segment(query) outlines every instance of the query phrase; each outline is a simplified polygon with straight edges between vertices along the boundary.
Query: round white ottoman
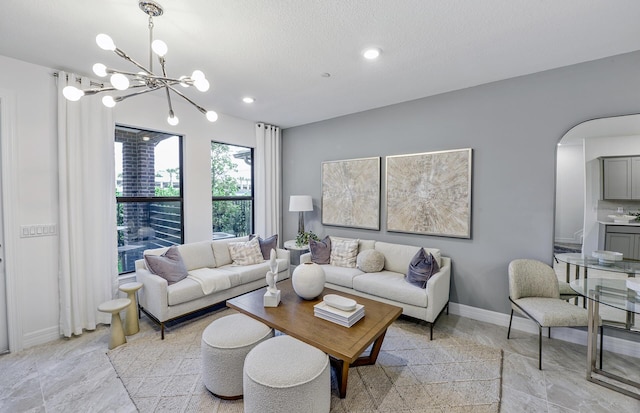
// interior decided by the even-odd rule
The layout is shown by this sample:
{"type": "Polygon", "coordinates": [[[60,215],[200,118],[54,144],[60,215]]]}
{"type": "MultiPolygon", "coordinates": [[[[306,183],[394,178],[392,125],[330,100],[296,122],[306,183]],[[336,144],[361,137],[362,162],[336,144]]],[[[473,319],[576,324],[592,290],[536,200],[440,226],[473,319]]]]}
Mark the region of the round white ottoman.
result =
{"type": "Polygon", "coordinates": [[[320,350],[289,336],[284,335],[262,342],[250,351],[245,360],[244,369],[244,411],[248,413],[258,412],[263,413],[330,412],[331,390],[329,357],[320,350]]]}
{"type": "Polygon", "coordinates": [[[260,342],[273,337],[273,330],[266,325],[243,314],[233,314],[213,321],[203,332],[201,343],[201,354],[202,380],[207,389],[216,396],[223,399],[237,399],[242,398],[243,390],[243,366],[247,353],[260,342]]]}

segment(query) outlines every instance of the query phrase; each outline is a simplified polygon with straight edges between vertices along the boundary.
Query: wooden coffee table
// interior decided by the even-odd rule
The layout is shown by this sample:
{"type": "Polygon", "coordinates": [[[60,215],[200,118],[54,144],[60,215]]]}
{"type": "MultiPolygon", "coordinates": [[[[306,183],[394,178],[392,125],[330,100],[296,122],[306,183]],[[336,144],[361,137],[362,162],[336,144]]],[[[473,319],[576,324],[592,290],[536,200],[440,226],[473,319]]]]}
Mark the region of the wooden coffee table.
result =
{"type": "Polygon", "coordinates": [[[281,290],[281,302],[278,307],[263,307],[263,298],[267,287],[240,296],[227,301],[227,306],[256,319],[273,328],[313,346],[328,354],[337,374],[340,395],[343,399],[346,394],[349,367],[374,364],[378,356],[387,328],[402,312],[402,308],[326,288],[318,298],[310,301],[302,299],[295,294],[290,279],[278,283],[277,287],[281,290]],[[350,328],[344,327],[314,316],[314,305],[321,301],[325,294],[336,294],[353,299],[365,306],[365,316],[350,328]],[[373,346],[368,356],[360,357],[372,342],[373,346]]]}

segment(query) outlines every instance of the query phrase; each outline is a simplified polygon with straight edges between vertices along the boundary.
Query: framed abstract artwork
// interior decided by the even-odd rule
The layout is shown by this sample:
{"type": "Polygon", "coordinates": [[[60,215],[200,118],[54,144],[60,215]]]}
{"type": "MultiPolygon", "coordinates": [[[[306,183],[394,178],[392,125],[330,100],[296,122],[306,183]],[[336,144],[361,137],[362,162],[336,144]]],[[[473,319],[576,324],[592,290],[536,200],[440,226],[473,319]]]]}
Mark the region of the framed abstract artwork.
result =
{"type": "Polygon", "coordinates": [[[327,225],[379,230],[380,226],[380,189],[381,185],[380,170],[380,158],[376,157],[323,162],[321,174],[322,178],[322,198],[321,202],[322,224],[327,225]]]}
{"type": "Polygon", "coordinates": [[[392,156],[386,157],[386,197],[387,231],[464,238],[471,238],[471,206],[472,148],[392,156]]]}

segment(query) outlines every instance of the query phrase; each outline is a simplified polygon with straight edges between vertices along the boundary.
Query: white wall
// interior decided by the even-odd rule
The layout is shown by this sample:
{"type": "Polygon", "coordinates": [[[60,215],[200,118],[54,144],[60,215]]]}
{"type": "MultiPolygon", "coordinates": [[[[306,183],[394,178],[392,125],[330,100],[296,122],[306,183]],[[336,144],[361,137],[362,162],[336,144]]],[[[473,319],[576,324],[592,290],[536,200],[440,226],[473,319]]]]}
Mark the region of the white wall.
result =
{"type": "MultiPolygon", "coordinates": [[[[55,236],[31,238],[19,238],[19,225],[53,223],[58,223],[56,107],[57,96],[53,69],[39,66],[0,56],[0,103],[14,105],[15,119],[10,120],[14,127],[15,152],[11,156],[17,182],[7,184],[15,186],[16,199],[9,200],[15,213],[14,222],[5,222],[8,237],[4,241],[14,252],[13,272],[6,275],[14,285],[16,306],[9,328],[20,337],[12,337],[13,351],[58,338],[58,240],[55,236]]],[[[114,119],[117,123],[184,135],[185,242],[211,239],[210,146],[209,142],[213,140],[246,146],[255,147],[254,123],[221,114],[217,123],[210,123],[191,105],[174,100],[175,111],[182,121],[174,128],[166,123],[167,110],[166,103],[161,97],[146,95],[123,102],[114,110],[114,119]]]]}
{"type": "Polygon", "coordinates": [[[585,180],[584,153],[583,144],[558,145],[557,157],[556,186],[555,242],[580,243],[584,222],[584,184],[585,180]]]}

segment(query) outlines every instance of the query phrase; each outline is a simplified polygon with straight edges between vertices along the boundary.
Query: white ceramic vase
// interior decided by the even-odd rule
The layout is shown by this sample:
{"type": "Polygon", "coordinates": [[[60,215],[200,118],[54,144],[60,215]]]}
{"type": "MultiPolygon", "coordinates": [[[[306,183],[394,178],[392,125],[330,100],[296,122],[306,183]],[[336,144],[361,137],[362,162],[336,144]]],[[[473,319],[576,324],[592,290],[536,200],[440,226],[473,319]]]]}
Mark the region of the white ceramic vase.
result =
{"type": "Polygon", "coordinates": [[[292,285],[297,295],[304,299],[309,300],[316,298],[322,293],[326,279],[326,275],[320,265],[313,263],[303,263],[295,268],[292,275],[292,285]]]}

